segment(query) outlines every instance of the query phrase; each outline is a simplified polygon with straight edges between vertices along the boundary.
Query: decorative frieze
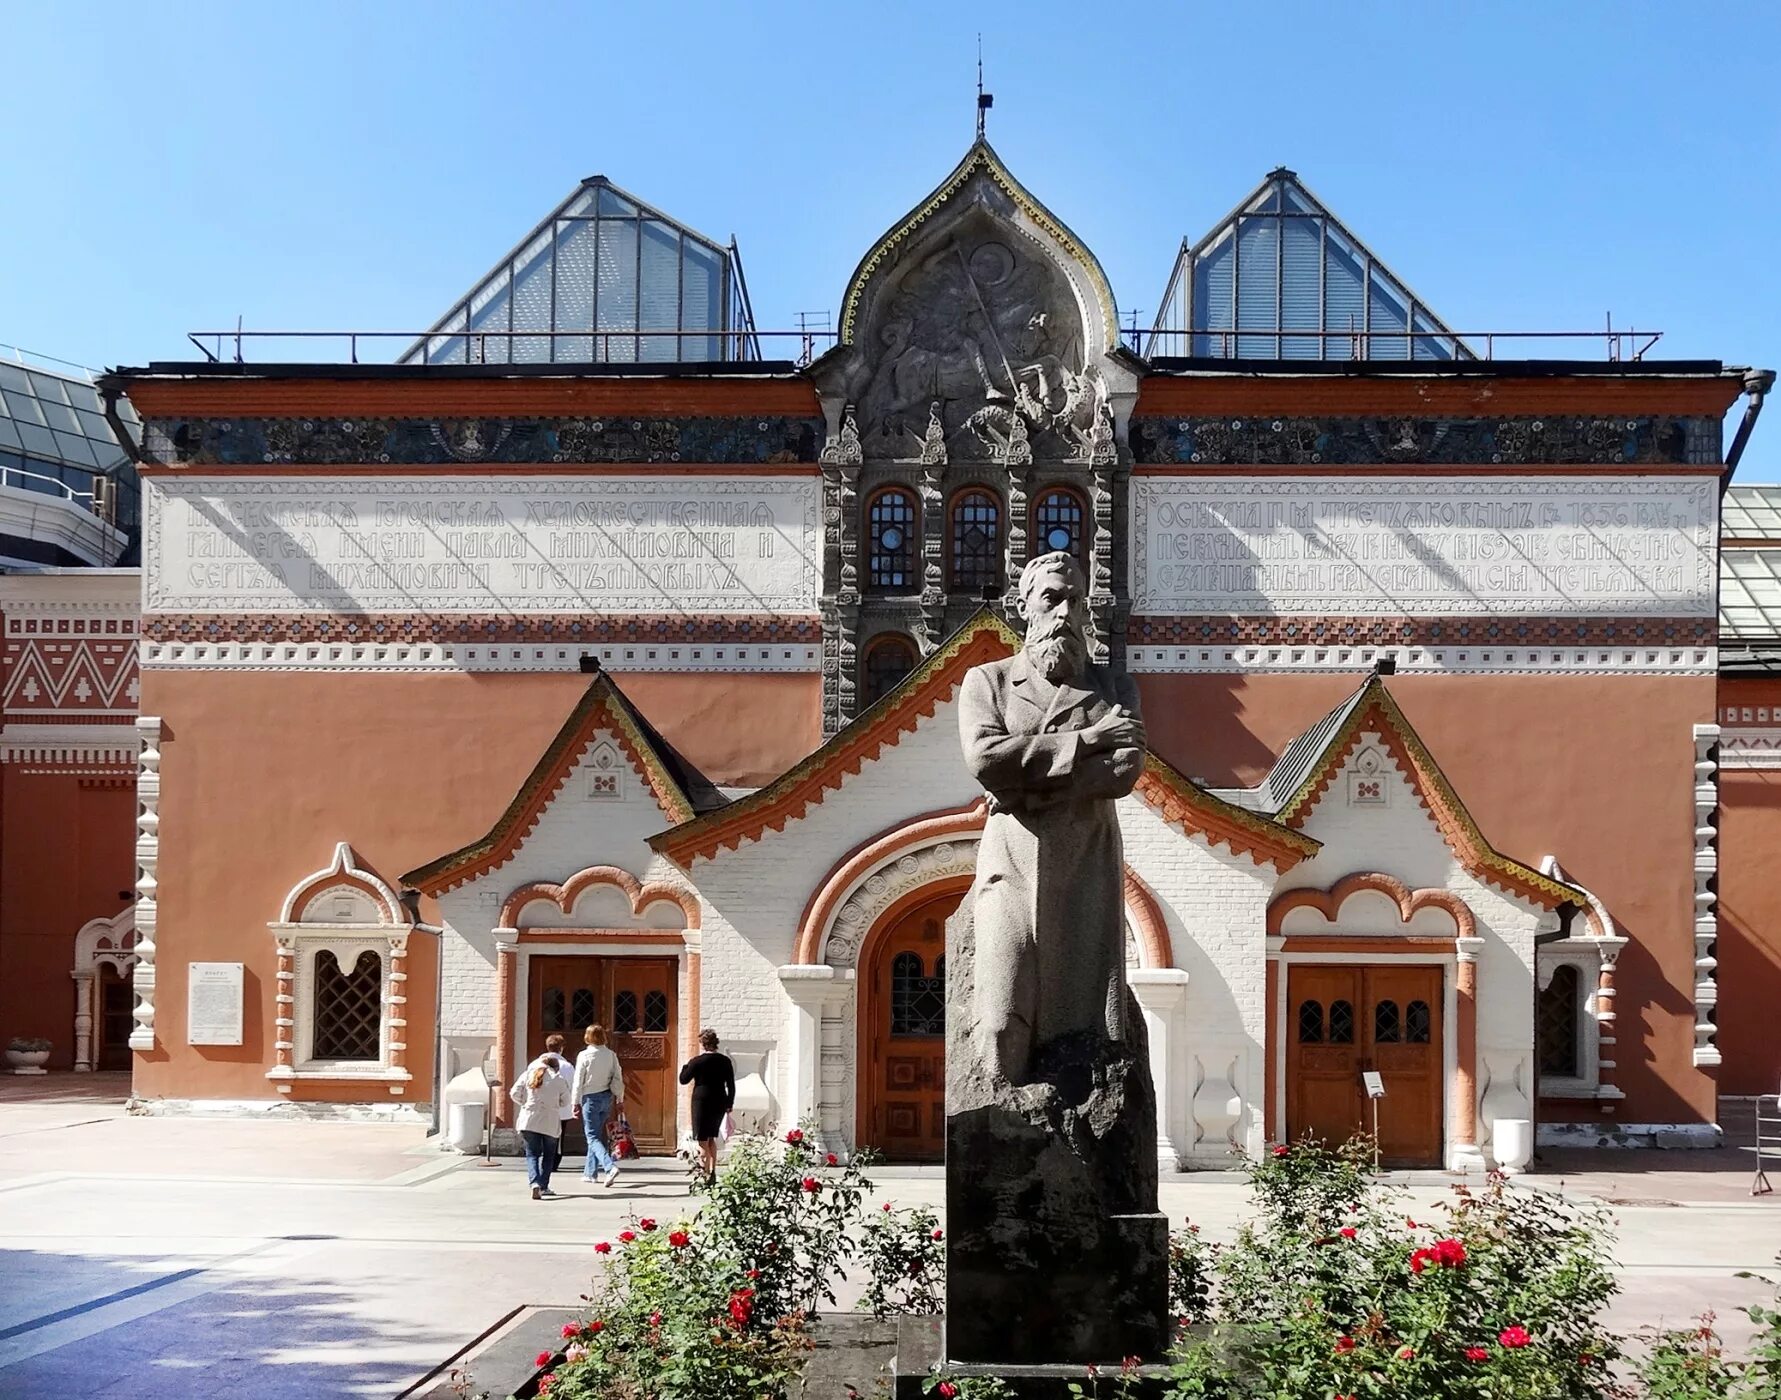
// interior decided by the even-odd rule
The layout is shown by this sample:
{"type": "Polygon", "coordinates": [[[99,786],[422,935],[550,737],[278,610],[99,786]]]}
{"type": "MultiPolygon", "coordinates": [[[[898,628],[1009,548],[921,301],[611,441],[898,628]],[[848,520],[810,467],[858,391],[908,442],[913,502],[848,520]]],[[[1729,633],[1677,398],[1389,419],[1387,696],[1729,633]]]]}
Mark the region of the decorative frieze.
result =
{"type": "MultiPolygon", "coordinates": [[[[142,665],[149,670],[203,670],[210,669],[420,672],[574,672],[589,658],[612,672],[802,673],[818,670],[822,644],[814,642],[773,645],[604,645],[593,641],[566,645],[560,641],[551,645],[454,645],[391,643],[319,643],[201,642],[143,643],[142,665]]],[[[11,751],[0,741],[0,756],[11,751]]]]}
{"type": "Polygon", "coordinates": [[[1391,661],[1398,672],[1437,674],[1638,674],[1711,676],[1717,671],[1717,652],[1713,647],[1571,648],[1500,646],[1407,646],[1381,645],[1128,646],[1125,667],[1135,674],[1216,674],[1282,672],[1351,672],[1372,670],[1383,660],[1391,661]]]}
{"type": "Polygon", "coordinates": [[[1447,616],[1405,617],[1305,613],[1301,614],[1206,614],[1133,616],[1127,626],[1133,646],[1247,645],[1281,647],[1327,646],[1574,647],[1714,648],[1717,634],[1716,620],[1709,616],[1667,618],[1550,616],[1510,617],[1447,616]]]}
{"type": "Polygon", "coordinates": [[[1720,727],[1713,724],[1693,726],[1695,787],[1694,792],[1694,924],[1695,970],[1694,997],[1696,1016],[1693,1061],[1696,1066],[1715,1066],[1721,1063],[1721,1053],[1716,1043],[1717,969],[1717,903],[1720,727]]]}
{"type": "Polygon", "coordinates": [[[144,422],[144,452],[149,461],[170,466],[294,464],[301,465],[447,465],[457,463],[687,463],[737,465],[815,462],[823,432],[822,419],[779,416],[643,418],[626,417],[529,419],[235,418],[150,419],[144,422]]]}
{"type": "Polygon", "coordinates": [[[1617,418],[1412,419],[1380,417],[1273,418],[1171,418],[1134,415],[1128,432],[1135,461],[1150,464],[1267,465],[1328,465],[1401,463],[1602,465],[1653,464],[1714,464],[1720,461],[1720,423],[1717,418],[1652,416],[1617,418]]]}

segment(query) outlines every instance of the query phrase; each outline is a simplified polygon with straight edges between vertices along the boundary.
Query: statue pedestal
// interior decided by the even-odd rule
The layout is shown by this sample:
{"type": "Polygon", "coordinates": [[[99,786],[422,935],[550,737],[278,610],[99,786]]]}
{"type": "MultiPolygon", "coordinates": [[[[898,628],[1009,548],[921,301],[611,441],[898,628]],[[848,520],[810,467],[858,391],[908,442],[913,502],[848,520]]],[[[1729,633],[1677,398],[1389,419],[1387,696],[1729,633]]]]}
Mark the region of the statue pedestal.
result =
{"type": "MultiPolygon", "coordinates": [[[[898,1319],[894,1364],[894,1400],[932,1400],[931,1380],[937,1367],[959,1382],[988,1377],[1000,1381],[1020,1400],[1072,1400],[1071,1385],[1078,1386],[1077,1395],[1093,1393],[1084,1365],[1060,1363],[1022,1364],[990,1364],[944,1361],[946,1328],[940,1317],[906,1315],[898,1319]]],[[[1169,1388],[1169,1365],[1150,1362],[1123,1377],[1125,1388],[1117,1392],[1134,1400],[1162,1400],[1169,1388]]],[[[1119,1361],[1097,1364],[1106,1394],[1112,1394],[1122,1379],[1119,1361]]]]}

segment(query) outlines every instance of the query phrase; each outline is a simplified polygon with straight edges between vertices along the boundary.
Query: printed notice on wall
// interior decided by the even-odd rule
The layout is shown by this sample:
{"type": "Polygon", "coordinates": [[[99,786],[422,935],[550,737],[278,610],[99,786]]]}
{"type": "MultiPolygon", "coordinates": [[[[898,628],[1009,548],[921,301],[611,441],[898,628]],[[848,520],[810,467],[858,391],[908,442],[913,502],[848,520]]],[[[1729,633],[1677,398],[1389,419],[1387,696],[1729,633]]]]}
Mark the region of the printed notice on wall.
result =
{"type": "Polygon", "coordinates": [[[1133,610],[1142,613],[1179,614],[1522,615],[1526,614],[1711,616],[1715,606],[1716,483],[1712,479],[1647,477],[1603,480],[1575,478],[1136,477],[1131,483],[1133,610]]]}
{"type": "Polygon", "coordinates": [[[189,966],[187,1023],[189,1044],[240,1046],[243,1042],[243,998],[244,964],[239,962],[190,962],[189,966]]]}
{"type": "Polygon", "coordinates": [[[193,478],[145,480],[144,600],[150,612],[518,612],[804,614],[816,612],[821,564],[819,481],[813,477],[734,478],[669,476],[622,479],[491,477],[193,478]]]}

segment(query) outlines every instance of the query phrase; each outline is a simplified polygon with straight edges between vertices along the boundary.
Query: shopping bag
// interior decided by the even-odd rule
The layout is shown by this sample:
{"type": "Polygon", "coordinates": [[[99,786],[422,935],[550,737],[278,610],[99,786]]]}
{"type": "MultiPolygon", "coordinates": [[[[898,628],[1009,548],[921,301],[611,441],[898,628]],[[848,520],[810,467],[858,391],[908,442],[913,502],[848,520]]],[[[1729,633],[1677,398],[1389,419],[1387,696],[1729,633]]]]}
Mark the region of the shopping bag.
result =
{"type": "Polygon", "coordinates": [[[732,1136],[734,1132],[733,1114],[726,1113],[720,1125],[718,1137],[720,1143],[727,1142],[732,1136]]]}
{"type": "Polygon", "coordinates": [[[621,1160],[635,1158],[640,1155],[632,1136],[628,1121],[623,1113],[616,1115],[609,1125],[609,1133],[611,1150],[614,1157],[621,1160]]]}

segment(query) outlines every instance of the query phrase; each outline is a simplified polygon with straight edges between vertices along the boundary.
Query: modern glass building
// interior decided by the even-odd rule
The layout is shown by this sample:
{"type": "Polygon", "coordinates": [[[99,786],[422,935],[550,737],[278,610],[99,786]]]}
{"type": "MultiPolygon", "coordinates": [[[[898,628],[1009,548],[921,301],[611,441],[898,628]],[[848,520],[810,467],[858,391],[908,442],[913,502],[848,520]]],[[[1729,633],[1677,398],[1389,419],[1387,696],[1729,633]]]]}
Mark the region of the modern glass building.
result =
{"type": "Polygon", "coordinates": [[[1281,360],[1444,360],[1477,358],[1472,351],[1287,169],[1277,168],[1221,222],[1195,244],[1184,243],[1160,304],[1151,339],[1150,355],[1281,360]]]}
{"type": "MultiPolygon", "coordinates": [[[[27,354],[12,347],[0,347],[0,495],[11,506],[0,526],[0,564],[106,565],[132,562],[140,524],[140,491],[136,470],[116,436],[87,370],[27,354]],[[33,496],[52,498],[61,508],[45,514],[33,496]]],[[[120,399],[117,412],[127,431],[140,431],[133,407],[120,399]]]]}
{"type": "Polygon", "coordinates": [[[401,363],[703,362],[760,358],[737,246],[718,244],[614,185],[603,176],[588,177],[400,358],[401,363]]]}

